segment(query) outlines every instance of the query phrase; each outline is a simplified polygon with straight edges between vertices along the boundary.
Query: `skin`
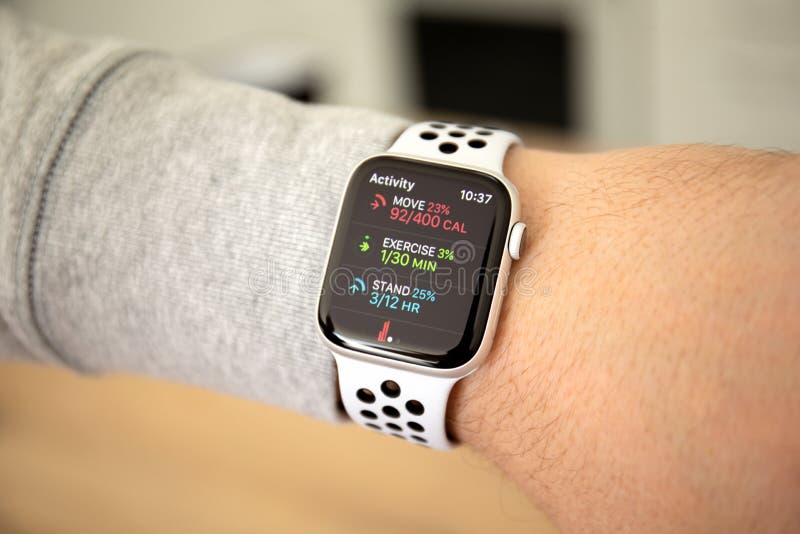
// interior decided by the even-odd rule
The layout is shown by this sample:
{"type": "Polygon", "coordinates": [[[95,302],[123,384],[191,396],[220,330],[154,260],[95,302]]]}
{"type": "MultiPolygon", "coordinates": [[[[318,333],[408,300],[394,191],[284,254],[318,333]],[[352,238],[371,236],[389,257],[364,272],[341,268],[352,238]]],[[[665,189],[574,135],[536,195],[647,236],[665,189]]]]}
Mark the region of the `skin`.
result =
{"type": "Polygon", "coordinates": [[[701,145],[680,145],[577,156],[516,149],[508,156],[505,172],[518,186],[529,231],[526,254],[515,266],[493,350],[483,366],[456,386],[449,409],[451,433],[495,461],[564,531],[705,531],[800,531],[800,245],[800,157],[790,154],[701,145]]]}

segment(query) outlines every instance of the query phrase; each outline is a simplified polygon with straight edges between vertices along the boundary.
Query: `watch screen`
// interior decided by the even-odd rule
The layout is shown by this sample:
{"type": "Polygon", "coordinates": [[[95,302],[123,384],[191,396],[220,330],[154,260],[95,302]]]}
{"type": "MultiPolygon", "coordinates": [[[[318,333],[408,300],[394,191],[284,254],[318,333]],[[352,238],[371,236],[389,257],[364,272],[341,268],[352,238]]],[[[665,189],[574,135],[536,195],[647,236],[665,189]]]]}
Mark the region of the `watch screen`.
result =
{"type": "Polygon", "coordinates": [[[512,202],[507,188],[495,178],[481,172],[435,165],[396,157],[380,156],[366,161],[355,172],[346,191],[323,284],[318,320],[326,337],[338,346],[374,354],[375,349],[390,351],[395,359],[438,368],[455,368],[469,361],[479,349],[485,331],[505,245],[512,202]]]}

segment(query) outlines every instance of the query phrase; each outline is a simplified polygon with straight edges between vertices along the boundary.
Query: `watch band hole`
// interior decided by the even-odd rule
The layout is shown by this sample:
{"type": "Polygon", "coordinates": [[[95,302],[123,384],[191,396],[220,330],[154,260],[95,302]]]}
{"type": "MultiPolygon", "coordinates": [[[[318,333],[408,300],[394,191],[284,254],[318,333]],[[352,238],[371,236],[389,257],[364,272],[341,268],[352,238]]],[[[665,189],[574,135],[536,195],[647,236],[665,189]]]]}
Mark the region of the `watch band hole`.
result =
{"type": "Polygon", "coordinates": [[[478,130],[476,133],[479,135],[485,136],[489,136],[493,134],[493,132],[488,130],[478,130]]]}
{"type": "Polygon", "coordinates": [[[401,426],[391,422],[387,422],[389,423],[386,423],[387,428],[398,432],[402,431],[402,427],[401,426]]]}
{"type": "Polygon", "coordinates": [[[401,391],[400,387],[395,381],[389,380],[385,380],[381,385],[381,391],[388,397],[392,398],[396,398],[400,395],[401,391]]]}
{"type": "Polygon", "coordinates": [[[379,416],[373,412],[369,410],[363,410],[359,413],[365,418],[375,420],[379,416]]]}
{"type": "Polygon", "coordinates": [[[402,439],[407,439],[401,434],[395,433],[391,433],[392,436],[402,439]]]}
{"type": "Polygon", "coordinates": [[[363,402],[370,404],[374,402],[376,398],[373,392],[366,388],[360,388],[356,393],[357,398],[363,402]]]}
{"type": "Polygon", "coordinates": [[[468,141],[468,145],[473,148],[477,149],[485,147],[487,143],[484,140],[480,139],[472,139],[468,141]]]}
{"type": "Polygon", "coordinates": [[[447,154],[451,154],[457,151],[459,146],[454,143],[448,142],[444,142],[439,145],[439,150],[443,153],[447,154]]]}
{"type": "Polygon", "coordinates": [[[438,134],[434,132],[429,131],[425,131],[425,132],[420,133],[420,137],[425,140],[432,140],[437,138],[438,134]]]}
{"type": "Polygon", "coordinates": [[[418,442],[423,443],[427,443],[427,440],[424,438],[420,436],[415,435],[411,435],[411,438],[418,442]]]}
{"type": "Polygon", "coordinates": [[[461,129],[471,129],[474,127],[470,125],[465,125],[461,124],[456,126],[461,129]]]}
{"type": "Polygon", "coordinates": [[[375,430],[382,430],[382,429],[379,425],[372,423],[365,423],[365,426],[375,430]]]}
{"type": "Polygon", "coordinates": [[[425,410],[424,405],[420,402],[416,400],[408,400],[405,405],[406,409],[412,414],[418,416],[423,414],[425,410]]]}
{"type": "Polygon", "coordinates": [[[452,137],[457,138],[464,137],[465,133],[461,131],[457,130],[453,130],[455,131],[450,131],[449,134],[452,137]]]}
{"type": "Polygon", "coordinates": [[[407,426],[412,430],[419,432],[424,432],[424,427],[420,424],[416,422],[412,421],[407,423],[407,426]]]}
{"type": "Polygon", "coordinates": [[[445,128],[445,125],[441,123],[430,123],[430,127],[437,129],[441,129],[445,128]]]}
{"type": "Polygon", "coordinates": [[[386,416],[390,417],[395,418],[399,417],[400,414],[398,410],[392,406],[383,406],[382,411],[386,416]]]}

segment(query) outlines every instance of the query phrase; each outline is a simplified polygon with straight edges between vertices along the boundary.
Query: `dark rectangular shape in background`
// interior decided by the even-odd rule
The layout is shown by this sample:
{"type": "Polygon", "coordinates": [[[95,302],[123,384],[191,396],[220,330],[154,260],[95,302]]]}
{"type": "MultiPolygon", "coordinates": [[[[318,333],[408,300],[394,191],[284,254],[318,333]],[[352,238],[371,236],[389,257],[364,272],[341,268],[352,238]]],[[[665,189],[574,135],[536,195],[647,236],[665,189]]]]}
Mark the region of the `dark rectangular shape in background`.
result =
{"type": "Polygon", "coordinates": [[[573,107],[571,103],[572,88],[570,31],[565,24],[492,18],[481,19],[440,13],[431,14],[420,11],[411,16],[413,56],[417,70],[419,103],[428,110],[446,111],[510,119],[568,131],[574,127],[573,107]]]}

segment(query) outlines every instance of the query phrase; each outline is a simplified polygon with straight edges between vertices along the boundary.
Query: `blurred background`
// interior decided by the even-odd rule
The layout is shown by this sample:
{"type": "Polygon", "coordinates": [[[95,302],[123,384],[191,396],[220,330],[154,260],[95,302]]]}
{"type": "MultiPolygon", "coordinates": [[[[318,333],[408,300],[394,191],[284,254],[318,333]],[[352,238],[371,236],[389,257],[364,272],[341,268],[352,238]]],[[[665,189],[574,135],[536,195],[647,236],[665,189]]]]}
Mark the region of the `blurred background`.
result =
{"type": "Polygon", "coordinates": [[[795,0],[345,0],[229,0],[225,2],[164,0],[71,0],[17,0],[9,3],[31,18],[75,34],[112,34],[176,53],[220,76],[288,93],[301,99],[375,108],[405,114],[445,114],[514,122],[542,134],[555,134],[563,142],[585,141],[598,148],[681,142],[710,142],[800,150],[800,4],[795,0]]]}
{"type": "MultiPolygon", "coordinates": [[[[284,1],[72,0],[3,1],[31,19],[76,35],[113,35],[174,53],[217,76],[282,92],[300,100],[368,107],[411,116],[449,118],[510,125],[532,145],[571,150],[682,142],[710,142],[800,151],[800,3],[795,0],[433,0],[300,0],[284,1]]],[[[338,428],[275,409],[199,390],[135,377],[80,378],[65,371],[15,363],[0,363],[0,533],[189,532],[553,532],[552,526],[498,471],[467,449],[444,455],[399,444],[353,427],[338,428]]],[[[5,354],[24,353],[0,326],[0,350],[5,354]]]]}

